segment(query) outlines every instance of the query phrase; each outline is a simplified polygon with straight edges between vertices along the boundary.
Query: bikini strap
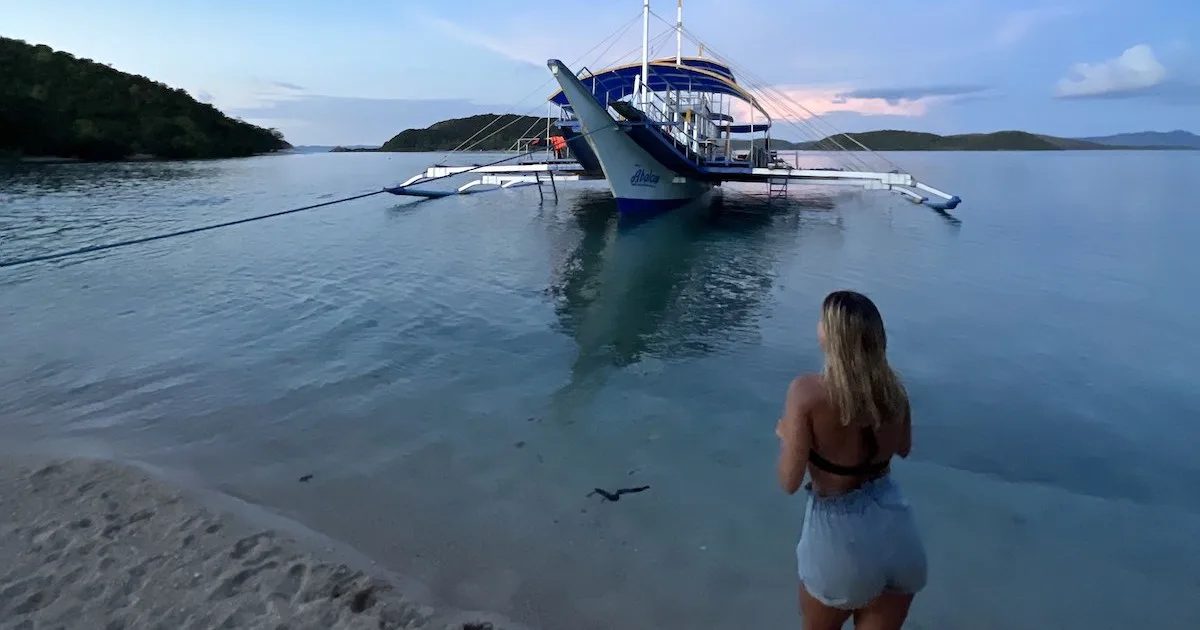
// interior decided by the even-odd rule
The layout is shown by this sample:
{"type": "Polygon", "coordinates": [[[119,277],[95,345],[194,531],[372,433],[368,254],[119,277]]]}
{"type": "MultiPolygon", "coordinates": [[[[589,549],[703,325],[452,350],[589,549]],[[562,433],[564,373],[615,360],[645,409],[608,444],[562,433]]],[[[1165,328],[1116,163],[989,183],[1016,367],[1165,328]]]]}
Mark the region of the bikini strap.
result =
{"type": "Polygon", "coordinates": [[[880,450],[876,435],[873,427],[865,426],[861,430],[861,434],[864,446],[866,450],[866,456],[864,459],[864,465],[869,465],[878,455],[880,450]]]}
{"type": "Polygon", "coordinates": [[[809,460],[818,468],[835,474],[847,476],[874,475],[884,470],[889,466],[889,461],[876,462],[872,461],[879,455],[879,445],[874,430],[870,427],[862,427],[861,435],[866,453],[864,460],[858,466],[843,466],[830,461],[825,458],[814,448],[810,449],[809,460]]]}

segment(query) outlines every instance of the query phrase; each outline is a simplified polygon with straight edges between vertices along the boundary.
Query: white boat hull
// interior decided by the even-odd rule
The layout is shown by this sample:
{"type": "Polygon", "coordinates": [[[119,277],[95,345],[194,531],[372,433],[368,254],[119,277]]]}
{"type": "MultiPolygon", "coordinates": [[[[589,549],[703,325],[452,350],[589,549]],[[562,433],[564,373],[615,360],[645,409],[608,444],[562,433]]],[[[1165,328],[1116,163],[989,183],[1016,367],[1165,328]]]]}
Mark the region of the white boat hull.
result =
{"type": "Polygon", "coordinates": [[[580,124],[583,136],[595,154],[616,201],[618,211],[627,214],[648,214],[673,210],[701,197],[712,189],[713,183],[683,176],[660,163],[622,131],[607,110],[564,64],[557,60],[550,60],[548,64],[580,124]]]}

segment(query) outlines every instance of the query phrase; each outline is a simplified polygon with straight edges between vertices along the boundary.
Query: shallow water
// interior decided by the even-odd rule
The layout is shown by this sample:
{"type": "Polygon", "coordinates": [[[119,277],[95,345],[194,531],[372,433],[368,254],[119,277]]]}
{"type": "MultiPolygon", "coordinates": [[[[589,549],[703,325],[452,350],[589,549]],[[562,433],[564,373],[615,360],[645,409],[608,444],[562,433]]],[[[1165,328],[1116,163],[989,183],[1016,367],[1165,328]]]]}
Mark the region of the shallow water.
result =
{"type": "MultiPolygon", "coordinates": [[[[193,472],[213,485],[287,514],[425,583],[449,604],[490,609],[543,628],[756,628],[796,626],[794,548],[803,505],[774,485],[774,425],[789,378],[820,365],[814,323],[820,299],[832,288],[855,287],[876,299],[888,324],[892,358],[914,397],[915,448],[896,473],[917,509],[931,555],[930,585],[913,606],[912,628],[1200,627],[1200,608],[1189,602],[1200,587],[1200,462],[1194,455],[1200,400],[1192,358],[1200,354],[1195,241],[1200,229],[1187,176],[1200,170],[1200,154],[1185,152],[898,154],[891,158],[964,199],[955,220],[891,196],[806,193],[804,201],[772,210],[731,189],[712,213],[699,208],[639,224],[617,222],[610,199],[592,185],[563,185],[556,205],[530,188],[419,203],[383,196],[188,237],[0,271],[0,416],[6,443],[36,443],[139,460],[193,472]],[[651,489],[605,504],[588,492],[642,484],[651,489]]],[[[0,172],[0,260],[301,206],[397,183],[435,158],[427,155],[311,154],[200,163],[25,166],[0,172]]]]}

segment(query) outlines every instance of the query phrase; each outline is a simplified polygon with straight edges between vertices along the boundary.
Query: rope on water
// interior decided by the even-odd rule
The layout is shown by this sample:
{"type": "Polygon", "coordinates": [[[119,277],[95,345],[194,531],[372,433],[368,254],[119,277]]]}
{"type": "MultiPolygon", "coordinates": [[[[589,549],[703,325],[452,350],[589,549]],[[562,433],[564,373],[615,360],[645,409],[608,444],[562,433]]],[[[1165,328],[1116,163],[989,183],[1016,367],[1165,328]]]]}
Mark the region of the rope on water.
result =
{"type": "MultiPolygon", "coordinates": [[[[203,232],[306,211],[365,198],[384,193],[396,193],[405,187],[395,186],[357,195],[291,209],[167,233],[104,244],[94,245],[71,250],[4,261],[0,261],[0,269],[60,259],[78,255],[117,248],[203,232]]],[[[462,172],[450,173],[423,180],[419,183],[423,184],[469,173],[531,155],[541,150],[537,149],[474,166],[462,172]]],[[[581,134],[582,138],[617,125],[614,121],[597,129],[581,134]]]]}
{"type": "MultiPolygon", "coordinates": [[[[89,253],[117,248],[203,232],[301,212],[369,197],[387,192],[392,192],[403,189],[399,187],[391,187],[366,193],[296,208],[183,230],[111,243],[88,246],[72,250],[5,261],[0,261],[0,269],[39,262],[44,262],[89,253]]],[[[468,173],[530,155],[534,150],[475,166],[466,171],[444,175],[424,180],[420,183],[426,183],[468,173]]]]}
{"type": "Polygon", "coordinates": [[[364,198],[384,193],[386,189],[282,211],[193,228],[111,243],[94,245],[71,250],[0,262],[0,268],[4,268],[59,259],[89,253],[160,240],[212,230],[296,213],[364,198]]]}

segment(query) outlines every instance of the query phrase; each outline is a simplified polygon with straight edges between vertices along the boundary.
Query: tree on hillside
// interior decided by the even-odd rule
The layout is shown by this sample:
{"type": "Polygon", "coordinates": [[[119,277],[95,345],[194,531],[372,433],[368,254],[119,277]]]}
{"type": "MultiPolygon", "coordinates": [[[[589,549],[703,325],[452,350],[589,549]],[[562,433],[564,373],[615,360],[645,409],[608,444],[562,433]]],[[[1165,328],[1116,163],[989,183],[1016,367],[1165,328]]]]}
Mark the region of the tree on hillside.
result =
{"type": "Polygon", "coordinates": [[[145,154],[168,158],[239,157],[275,151],[289,147],[279,132],[231,119],[211,105],[198,102],[184,91],[140,76],[121,72],[101,63],[23,41],[0,37],[0,63],[5,75],[0,84],[0,150],[34,156],[55,156],[105,160],[145,154]]]}

